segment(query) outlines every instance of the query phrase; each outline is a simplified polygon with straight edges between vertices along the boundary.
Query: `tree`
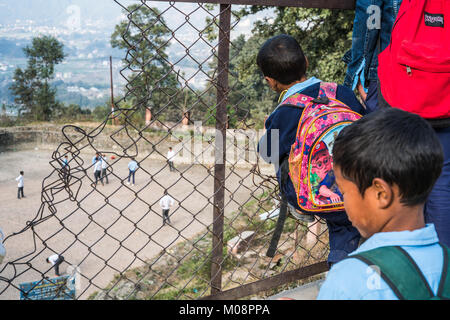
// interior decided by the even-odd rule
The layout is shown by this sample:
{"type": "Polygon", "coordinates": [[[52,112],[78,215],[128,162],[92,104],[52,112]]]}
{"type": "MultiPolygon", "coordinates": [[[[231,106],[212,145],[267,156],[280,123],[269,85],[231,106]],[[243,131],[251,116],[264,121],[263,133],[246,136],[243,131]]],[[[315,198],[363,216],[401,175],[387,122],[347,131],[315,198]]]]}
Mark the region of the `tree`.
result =
{"type": "MultiPolygon", "coordinates": [[[[345,75],[346,65],[342,62],[342,58],[346,51],[351,48],[354,11],[348,10],[314,9],[283,7],[275,7],[275,19],[266,19],[256,22],[253,32],[254,36],[265,39],[281,33],[289,34],[298,40],[309,61],[308,76],[314,76],[329,81],[342,82],[345,75]]],[[[244,9],[239,13],[242,15],[253,14],[266,8],[264,7],[251,6],[244,9]]]]}
{"type": "Polygon", "coordinates": [[[53,37],[49,36],[33,37],[31,46],[27,46],[23,50],[28,60],[26,69],[17,68],[14,73],[13,82],[10,88],[15,97],[15,103],[18,104],[19,114],[22,112],[29,115],[35,120],[49,120],[53,111],[57,108],[58,104],[56,100],[56,90],[50,86],[50,82],[54,76],[54,70],[55,66],[64,60],[65,56],[63,49],[63,44],[53,37]]]}
{"type": "Polygon", "coordinates": [[[111,45],[115,48],[126,49],[127,53],[123,61],[131,72],[127,86],[126,100],[132,103],[137,112],[144,115],[146,108],[150,108],[154,116],[168,115],[172,118],[178,114],[181,120],[182,111],[179,106],[181,97],[177,93],[177,78],[165,52],[169,45],[170,30],[166,27],[166,23],[156,8],[152,8],[142,5],[135,4],[128,6],[125,13],[129,13],[129,20],[120,22],[116,27],[111,37],[111,45]],[[170,111],[175,108],[180,110],[174,113],[170,111]]]}
{"type": "Polygon", "coordinates": [[[111,107],[109,103],[106,103],[108,104],[98,106],[93,110],[92,115],[94,120],[103,122],[104,121],[106,120],[111,112],[111,107]]]}
{"type": "MultiPolygon", "coordinates": [[[[249,116],[256,128],[261,128],[264,123],[264,118],[271,113],[278,99],[278,95],[271,91],[265,82],[262,74],[256,64],[256,57],[260,47],[269,38],[278,34],[288,34],[296,38],[301,45],[308,59],[309,64],[307,72],[308,77],[315,76],[326,81],[331,81],[342,83],[345,75],[346,66],[342,60],[343,55],[351,46],[351,40],[354,11],[348,10],[312,9],[283,7],[275,7],[274,12],[274,17],[257,21],[252,31],[252,36],[247,39],[241,36],[234,40],[230,49],[230,88],[229,103],[237,109],[234,114],[240,122],[245,118],[249,116]]],[[[242,18],[247,15],[254,14],[267,8],[266,7],[254,6],[247,6],[239,12],[232,13],[242,18]]],[[[214,30],[210,30],[210,39],[215,37],[214,30]]]]}
{"type": "Polygon", "coordinates": [[[56,118],[67,120],[87,120],[91,118],[91,110],[86,108],[85,109],[81,108],[81,106],[77,104],[72,104],[66,105],[61,103],[60,105],[59,103],[58,109],[54,111],[53,117],[56,118]]]}

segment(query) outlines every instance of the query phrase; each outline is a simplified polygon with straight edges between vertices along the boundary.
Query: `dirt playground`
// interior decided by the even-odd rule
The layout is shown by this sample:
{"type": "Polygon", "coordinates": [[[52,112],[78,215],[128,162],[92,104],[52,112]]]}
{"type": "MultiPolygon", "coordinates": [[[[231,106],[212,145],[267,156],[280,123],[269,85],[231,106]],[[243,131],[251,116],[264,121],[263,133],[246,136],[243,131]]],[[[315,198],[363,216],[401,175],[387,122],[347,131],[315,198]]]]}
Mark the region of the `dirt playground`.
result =
{"type": "MultiPolygon", "coordinates": [[[[54,277],[54,269],[44,260],[53,253],[63,253],[66,261],[60,266],[63,274],[70,265],[78,267],[82,275],[77,299],[87,299],[89,295],[107,286],[116,274],[133,267],[139,266],[162,250],[192,237],[209,226],[212,222],[213,184],[213,170],[206,166],[175,163],[177,171],[171,173],[166,162],[160,160],[136,158],[142,163],[136,174],[136,186],[126,185],[128,159],[113,159],[111,164],[108,184],[93,186],[92,153],[79,154],[78,164],[87,172],[71,172],[70,187],[64,187],[64,181],[53,166],[58,166],[52,160],[52,150],[35,149],[0,153],[0,227],[7,238],[4,244],[8,253],[0,268],[1,276],[12,280],[15,286],[25,282],[41,280],[43,276],[54,277]],[[163,226],[161,209],[158,203],[166,188],[176,202],[170,212],[172,224],[163,226]],[[24,170],[24,199],[17,199],[17,183],[14,179],[24,170]],[[14,265],[4,266],[13,261],[14,265]]],[[[235,211],[250,198],[250,191],[256,189],[247,169],[234,168],[232,173],[227,167],[225,197],[226,213],[235,211]]],[[[20,299],[19,291],[10,285],[0,299],[20,299]]],[[[9,284],[0,278],[0,293],[9,284]]],[[[71,167],[76,165],[72,160],[71,167]]]]}

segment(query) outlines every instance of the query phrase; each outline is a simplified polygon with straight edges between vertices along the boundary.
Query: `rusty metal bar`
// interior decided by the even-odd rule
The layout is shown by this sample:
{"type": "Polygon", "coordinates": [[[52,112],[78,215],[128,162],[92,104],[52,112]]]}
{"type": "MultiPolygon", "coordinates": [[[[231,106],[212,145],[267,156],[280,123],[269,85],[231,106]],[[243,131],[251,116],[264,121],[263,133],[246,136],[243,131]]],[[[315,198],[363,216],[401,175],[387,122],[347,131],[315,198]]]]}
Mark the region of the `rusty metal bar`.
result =
{"type": "Polygon", "coordinates": [[[216,152],[214,175],[214,200],[213,223],[213,238],[211,258],[211,293],[215,294],[221,291],[222,278],[223,244],[224,210],[225,180],[226,135],[227,117],[228,74],[229,59],[230,41],[231,5],[227,4],[220,4],[219,36],[218,61],[217,94],[216,123],[216,152]],[[221,138],[217,138],[219,134],[221,138]]]}
{"type": "MultiPolygon", "coordinates": [[[[204,0],[199,3],[225,4],[242,5],[274,6],[291,7],[317,8],[332,9],[348,9],[352,10],[355,9],[355,0],[208,0],[204,0]]],[[[178,0],[175,2],[187,2],[191,3],[195,1],[189,0],[178,0]]],[[[167,0],[153,0],[158,1],[167,2],[167,0]]]]}
{"type": "Polygon", "coordinates": [[[245,297],[264,291],[272,289],[284,284],[303,279],[325,272],[329,270],[328,263],[326,261],[282,273],[272,277],[251,283],[212,295],[201,298],[200,300],[233,300],[245,297]]]}

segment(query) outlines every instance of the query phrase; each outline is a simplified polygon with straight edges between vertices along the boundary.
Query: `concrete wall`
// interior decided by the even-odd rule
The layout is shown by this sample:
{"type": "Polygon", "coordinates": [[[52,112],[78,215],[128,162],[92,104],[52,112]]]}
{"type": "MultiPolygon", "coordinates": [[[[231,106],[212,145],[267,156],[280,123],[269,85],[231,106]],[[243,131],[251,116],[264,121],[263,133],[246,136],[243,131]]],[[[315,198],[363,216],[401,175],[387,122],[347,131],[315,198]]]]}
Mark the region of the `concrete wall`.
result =
{"type": "MultiPolygon", "coordinates": [[[[100,128],[93,127],[69,126],[45,125],[47,126],[35,126],[0,128],[0,152],[24,150],[37,148],[52,151],[56,151],[61,144],[67,145],[68,140],[83,153],[93,154],[96,150],[107,153],[114,153],[120,156],[134,156],[138,151],[139,156],[147,157],[154,159],[164,160],[170,145],[177,154],[175,162],[189,164],[196,163],[211,166],[215,163],[215,129],[190,125],[178,126],[168,134],[168,130],[162,130],[138,133],[120,126],[114,127],[109,126],[100,128]]],[[[246,168],[250,168],[257,162],[256,145],[261,132],[244,132],[231,129],[227,131],[226,152],[227,165],[233,165],[246,168]]],[[[270,168],[261,159],[260,166],[270,168]]]]}

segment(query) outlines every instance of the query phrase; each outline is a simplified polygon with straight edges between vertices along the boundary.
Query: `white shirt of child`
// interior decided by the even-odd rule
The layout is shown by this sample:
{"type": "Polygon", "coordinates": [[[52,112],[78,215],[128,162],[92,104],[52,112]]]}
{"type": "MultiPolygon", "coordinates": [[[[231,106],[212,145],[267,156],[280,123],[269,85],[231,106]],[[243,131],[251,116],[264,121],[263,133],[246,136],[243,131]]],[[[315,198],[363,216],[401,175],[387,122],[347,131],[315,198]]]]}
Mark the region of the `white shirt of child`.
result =
{"type": "Polygon", "coordinates": [[[19,187],[24,187],[24,179],[22,175],[18,175],[20,176],[16,178],[16,181],[18,181],[18,187],[21,188],[19,187]]]}
{"type": "Polygon", "coordinates": [[[106,169],[107,167],[107,163],[105,157],[102,157],[101,161],[102,165],[102,169],[106,169]]]}
{"type": "Polygon", "coordinates": [[[165,195],[160,201],[160,205],[163,210],[168,210],[174,203],[174,199],[168,195],[165,195]]]}
{"type": "Polygon", "coordinates": [[[100,160],[98,161],[94,164],[94,172],[97,171],[101,171],[102,167],[102,161],[100,160]]]}
{"type": "Polygon", "coordinates": [[[52,265],[56,265],[55,264],[57,261],[59,257],[59,255],[57,254],[53,254],[55,255],[51,255],[48,259],[49,261],[52,265]]]}
{"type": "Polygon", "coordinates": [[[170,161],[172,161],[175,156],[175,152],[172,150],[173,151],[169,150],[167,154],[167,159],[170,161]]]}

